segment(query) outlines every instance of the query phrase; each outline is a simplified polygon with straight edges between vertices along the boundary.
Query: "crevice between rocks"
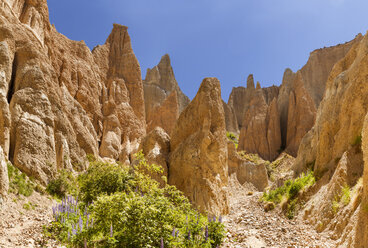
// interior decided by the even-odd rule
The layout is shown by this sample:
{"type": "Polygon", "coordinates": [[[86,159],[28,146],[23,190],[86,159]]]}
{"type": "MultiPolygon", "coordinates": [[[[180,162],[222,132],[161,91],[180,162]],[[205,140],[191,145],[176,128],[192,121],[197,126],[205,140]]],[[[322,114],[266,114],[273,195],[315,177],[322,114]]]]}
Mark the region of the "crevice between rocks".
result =
{"type": "Polygon", "coordinates": [[[12,72],[11,79],[9,83],[7,95],[7,101],[9,105],[10,103],[12,98],[15,92],[14,93],[15,89],[14,90],[15,86],[16,74],[17,66],[17,53],[16,55],[15,53],[14,58],[12,65],[12,72]]]}

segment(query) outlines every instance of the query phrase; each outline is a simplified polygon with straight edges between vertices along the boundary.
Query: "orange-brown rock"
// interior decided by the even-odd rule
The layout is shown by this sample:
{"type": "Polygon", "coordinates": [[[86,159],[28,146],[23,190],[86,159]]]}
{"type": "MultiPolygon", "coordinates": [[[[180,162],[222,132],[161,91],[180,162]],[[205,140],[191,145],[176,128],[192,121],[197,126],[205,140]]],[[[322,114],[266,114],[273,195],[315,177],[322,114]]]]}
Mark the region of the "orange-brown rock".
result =
{"type": "Polygon", "coordinates": [[[267,160],[274,160],[278,155],[279,150],[281,146],[281,137],[279,116],[276,98],[274,98],[269,107],[263,94],[262,89],[258,89],[253,93],[253,97],[249,105],[250,106],[244,118],[242,128],[240,132],[238,150],[243,150],[249,153],[254,153],[258,154],[263,158],[267,160]]]}
{"type": "Polygon", "coordinates": [[[247,160],[238,154],[236,151],[234,143],[228,140],[228,168],[229,176],[235,173],[236,177],[240,184],[249,183],[253,184],[259,191],[263,191],[268,185],[268,176],[265,164],[266,161],[262,161],[259,163],[255,163],[247,160]]]}
{"type": "Polygon", "coordinates": [[[290,91],[289,97],[288,118],[287,127],[286,148],[286,152],[292,155],[296,155],[301,141],[305,134],[313,127],[315,119],[316,112],[316,108],[312,99],[305,89],[302,80],[300,72],[297,72],[295,80],[293,86],[293,90],[290,91]]]}
{"type": "Polygon", "coordinates": [[[9,182],[7,164],[5,158],[4,153],[0,145],[0,206],[2,203],[2,198],[3,198],[7,195],[9,188],[9,182]]]}
{"type": "Polygon", "coordinates": [[[158,181],[162,185],[166,184],[165,183],[162,178],[164,175],[167,179],[168,173],[168,162],[170,150],[170,137],[161,127],[157,127],[149,133],[143,138],[139,148],[143,153],[148,163],[153,164],[159,165],[163,168],[163,172],[159,174],[152,175],[152,179],[153,178],[158,181]]]}
{"type": "Polygon", "coordinates": [[[176,91],[172,91],[170,95],[166,98],[162,104],[153,108],[151,112],[147,113],[147,132],[149,132],[157,127],[161,127],[162,128],[169,134],[173,131],[176,122],[179,117],[179,107],[177,93],[176,91]]]}
{"type": "Polygon", "coordinates": [[[35,1],[10,0],[0,2],[0,114],[0,143],[5,153],[15,166],[45,184],[55,173],[58,169],[84,169],[86,153],[114,158],[123,158],[122,153],[129,155],[137,149],[140,138],[145,134],[145,115],[142,82],[140,68],[132,50],[126,27],[115,25],[105,45],[99,46],[92,53],[84,42],[71,41],[57,32],[54,26],[49,24],[47,2],[43,0],[35,1]]]}
{"type": "Polygon", "coordinates": [[[196,96],[181,114],[177,122],[171,137],[171,149],[169,175],[169,183],[175,185],[197,206],[200,211],[207,211],[212,214],[226,214],[229,210],[226,187],[228,182],[228,156],[224,112],[221,96],[220,82],[215,78],[205,78],[202,83],[196,96]]]}
{"type": "Polygon", "coordinates": [[[233,109],[227,104],[223,101],[223,105],[225,116],[225,118],[226,130],[233,133],[239,133],[238,125],[237,122],[235,113],[233,109]]]}
{"type": "Polygon", "coordinates": [[[151,69],[147,69],[147,74],[144,83],[144,94],[146,114],[146,121],[148,125],[147,130],[148,132],[157,126],[162,127],[169,135],[179,115],[190,102],[189,98],[182,92],[176,80],[171,64],[169,55],[165,54],[161,59],[158,65],[151,69]]]}
{"type": "Polygon", "coordinates": [[[283,148],[284,146],[287,152],[296,157],[302,137],[310,130],[314,123],[316,116],[316,111],[321,101],[324,94],[328,77],[334,65],[347,54],[351,47],[361,39],[361,36],[357,36],[354,40],[343,44],[326,48],[318,49],[312,52],[305,66],[296,73],[293,73],[289,68],[285,71],[282,85],[280,87],[280,94],[278,100],[280,115],[283,148]]]}
{"type": "Polygon", "coordinates": [[[320,231],[328,230],[333,238],[337,240],[339,247],[368,247],[368,242],[365,236],[367,215],[365,211],[366,197],[366,169],[364,163],[364,172],[363,181],[359,180],[363,173],[363,157],[366,161],[366,142],[365,138],[366,128],[365,118],[368,108],[366,79],[368,75],[368,35],[362,37],[358,36],[350,51],[333,68],[328,79],[324,96],[318,109],[314,126],[302,140],[294,169],[297,174],[305,170],[310,166],[314,165],[315,175],[320,179],[316,187],[317,192],[307,204],[304,216],[313,222],[320,231]],[[350,187],[349,200],[344,203],[340,200],[342,189],[346,185],[350,187]],[[319,208],[313,207],[318,202],[319,208]],[[321,220],[319,223],[313,220],[321,220]],[[363,143],[362,140],[362,129],[363,131],[363,143]]]}

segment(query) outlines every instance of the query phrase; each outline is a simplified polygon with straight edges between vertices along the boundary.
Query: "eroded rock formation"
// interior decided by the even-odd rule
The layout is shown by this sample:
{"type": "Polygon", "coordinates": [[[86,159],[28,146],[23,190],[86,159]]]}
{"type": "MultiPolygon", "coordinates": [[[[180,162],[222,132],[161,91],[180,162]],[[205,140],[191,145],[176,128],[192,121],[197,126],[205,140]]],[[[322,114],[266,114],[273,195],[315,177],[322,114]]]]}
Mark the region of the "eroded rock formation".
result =
{"type": "Polygon", "coordinates": [[[139,65],[131,48],[129,35],[125,26],[115,25],[111,34],[104,45],[97,47],[91,52],[84,42],[71,41],[57,32],[54,26],[49,23],[47,4],[45,0],[36,1],[2,0],[0,11],[0,101],[1,105],[0,112],[0,143],[5,153],[16,167],[45,183],[61,168],[83,170],[86,153],[128,161],[130,154],[137,150],[139,141],[145,133],[145,116],[142,79],[139,65]]]}
{"type": "Polygon", "coordinates": [[[366,79],[368,75],[368,39],[367,35],[363,38],[359,35],[352,47],[345,57],[334,66],[327,81],[326,90],[317,112],[315,125],[302,140],[294,169],[297,174],[312,166],[319,181],[316,187],[316,193],[307,205],[304,216],[310,220],[320,220],[320,223],[312,222],[320,231],[327,230],[332,231],[332,236],[338,240],[340,247],[366,247],[368,243],[366,237],[362,236],[366,227],[360,222],[367,219],[365,208],[366,197],[364,193],[366,188],[366,181],[359,182],[359,178],[363,175],[363,158],[366,152],[365,139],[362,146],[362,129],[365,136],[365,118],[368,108],[366,79]],[[342,188],[347,186],[350,190],[351,197],[344,206],[339,203],[338,208],[331,207],[334,201],[339,201],[342,193],[342,188]],[[317,201],[319,205],[318,211],[313,206],[317,201]]]}
{"type": "Polygon", "coordinates": [[[221,95],[220,82],[215,78],[205,78],[202,83],[196,96],[181,114],[176,124],[171,137],[171,149],[169,175],[169,183],[175,185],[186,194],[191,201],[202,211],[207,211],[213,214],[224,214],[228,212],[228,206],[227,193],[225,189],[228,181],[228,155],[224,113],[221,95]]]}
{"type": "Polygon", "coordinates": [[[146,78],[144,82],[144,93],[147,127],[148,132],[152,130],[157,126],[161,127],[169,134],[171,134],[176,121],[179,115],[190,102],[189,98],[182,92],[175,78],[171,64],[169,55],[165,54],[161,59],[158,65],[151,69],[147,70],[146,78]]]}
{"type": "Polygon", "coordinates": [[[169,168],[168,162],[170,150],[170,138],[168,134],[160,127],[156,127],[143,138],[141,144],[139,148],[144,154],[146,159],[149,164],[155,164],[161,166],[164,172],[150,176],[158,181],[162,185],[166,184],[165,183],[162,178],[162,176],[168,177],[168,166],[169,168]]]}
{"type": "Polygon", "coordinates": [[[279,116],[276,98],[273,99],[269,106],[267,103],[262,89],[258,89],[252,94],[252,99],[249,104],[249,108],[245,115],[240,133],[238,150],[243,150],[249,153],[257,153],[263,158],[269,160],[275,159],[278,155],[281,144],[281,137],[279,116]]]}

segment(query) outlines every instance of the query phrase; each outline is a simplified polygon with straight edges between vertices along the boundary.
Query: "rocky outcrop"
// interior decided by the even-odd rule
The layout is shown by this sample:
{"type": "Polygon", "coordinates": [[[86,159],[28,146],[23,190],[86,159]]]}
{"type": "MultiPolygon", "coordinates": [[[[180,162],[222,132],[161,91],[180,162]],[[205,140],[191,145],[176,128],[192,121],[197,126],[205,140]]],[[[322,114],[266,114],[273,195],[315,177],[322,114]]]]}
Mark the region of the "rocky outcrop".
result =
{"type": "Polygon", "coordinates": [[[280,111],[280,115],[282,138],[282,145],[290,155],[296,156],[301,140],[306,133],[310,130],[314,123],[316,116],[316,111],[321,101],[325,91],[327,80],[334,65],[347,54],[353,45],[360,41],[361,37],[359,34],[355,39],[349,42],[335,46],[319,49],[312,52],[305,66],[296,73],[294,73],[289,69],[285,70],[283,81],[280,87],[280,92],[278,100],[278,106],[280,111]]]}
{"type": "Polygon", "coordinates": [[[367,35],[355,42],[350,50],[343,59],[338,62],[333,68],[328,79],[324,96],[317,111],[315,125],[302,140],[294,168],[297,174],[312,166],[318,179],[319,179],[315,194],[307,205],[304,216],[310,220],[320,220],[321,223],[312,222],[319,229],[332,231],[332,236],[339,240],[339,247],[364,247],[368,246],[367,239],[363,235],[365,228],[360,220],[364,221],[367,217],[364,209],[366,181],[359,182],[359,178],[363,175],[363,159],[366,147],[361,145],[362,141],[362,132],[365,128],[365,117],[368,110],[368,102],[366,96],[368,92],[368,88],[365,83],[368,76],[368,37],[367,35]],[[341,196],[341,188],[348,185],[351,195],[349,200],[344,205],[339,200],[341,196]],[[338,201],[338,208],[332,207],[333,201],[338,201]],[[319,206],[317,210],[312,207],[317,202],[319,206]]]}
{"type": "Polygon", "coordinates": [[[170,138],[168,134],[160,127],[156,127],[156,128],[146,135],[143,139],[138,150],[142,150],[143,154],[144,154],[146,159],[149,164],[155,164],[161,166],[163,171],[162,173],[151,175],[154,179],[158,181],[162,186],[165,185],[165,181],[162,178],[162,176],[168,177],[168,162],[170,150],[170,138]]]}
{"type": "Polygon", "coordinates": [[[362,133],[362,147],[364,163],[363,176],[363,181],[362,197],[358,215],[358,219],[356,223],[356,227],[353,233],[355,232],[355,237],[353,237],[354,247],[359,248],[365,248],[368,244],[368,238],[366,234],[368,231],[368,227],[367,223],[368,219],[368,213],[367,209],[368,203],[368,115],[366,115],[365,118],[362,133]]]}
{"type": "Polygon", "coordinates": [[[207,211],[213,214],[226,214],[229,210],[227,195],[225,188],[228,182],[228,156],[224,112],[221,96],[220,82],[215,78],[205,78],[202,83],[196,96],[181,114],[172,133],[169,175],[169,183],[176,186],[179,189],[197,206],[200,211],[207,211]]]}
{"type": "Polygon", "coordinates": [[[85,168],[85,158],[87,154],[129,161],[129,156],[138,149],[139,141],[145,133],[145,116],[142,79],[139,64],[132,50],[126,26],[115,25],[111,34],[104,45],[96,47],[92,53],[83,42],[72,41],[57,32],[54,26],[49,23],[47,4],[45,0],[34,1],[9,0],[0,2],[0,77],[0,142],[5,154],[13,164],[27,174],[36,178],[45,184],[60,169],[80,170],[85,168]]]}
{"type": "Polygon", "coordinates": [[[244,117],[242,128],[240,132],[238,150],[243,150],[249,153],[257,153],[263,158],[269,160],[275,159],[278,155],[281,144],[281,137],[279,115],[276,99],[275,97],[268,107],[268,105],[263,94],[262,89],[258,89],[253,93],[253,97],[249,105],[250,106],[244,117]]]}
{"type": "Polygon", "coordinates": [[[160,127],[164,129],[170,135],[175,126],[175,124],[179,116],[179,107],[178,103],[177,92],[173,91],[164,101],[161,105],[155,107],[152,111],[147,114],[147,132],[149,132],[155,128],[156,127],[160,127]]]}
{"type": "Polygon", "coordinates": [[[161,59],[158,65],[151,69],[147,70],[146,78],[144,82],[144,94],[146,114],[146,119],[148,126],[148,131],[153,130],[154,127],[159,126],[163,128],[166,132],[170,134],[178,116],[178,115],[173,116],[176,112],[181,113],[191,100],[182,92],[175,78],[171,64],[169,55],[165,54],[161,59]],[[176,102],[173,101],[173,92],[176,92],[176,102]],[[157,112],[158,108],[162,111],[166,112],[157,112]],[[166,122],[165,126],[161,126],[163,122],[166,122]],[[171,100],[166,100],[170,96],[171,96],[171,100]],[[161,106],[165,104],[165,107],[161,106]]]}
{"type": "Polygon", "coordinates": [[[245,159],[237,153],[235,147],[234,143],[229,141],[228,144],[228,168],[229,176],[232,174],[236,174],[237,179],[240,184],[249,183],[253,184],[257,190],[262,191],[268,186],[268,178],[267,171],[265,165],[265,161],[261,161],[261,163],[256,163],[249,161],[245,159]]]}
{"type": "Polygon", "coordinates": [[[228,132],[237,133],[239,133],[239,131],[236,116],[234,110],[227,104],[223,101],[223,106],[225,115],[225,119],[226,129],[228,132]]]}
{"type": "Polygon", "coordinates": [[[4,153],[1,147],[0,148],[0,206],[2,202],[2,198],[6,196],[8,192],[9,188],[9,182],[7,164],[5,158],[4,153]]]}
{"type": "Polygon", "coordinates": [[[296,155],[301,141],[305,134],[313,127],[315,119],[316,112],[316,108],[312,99],[305,89],[302,80],[300,71],[296,75],[293,87],[293,90],[290,91],[289,98],[287,130],[286,135],[286,152],[292,155],[296,155]]]}

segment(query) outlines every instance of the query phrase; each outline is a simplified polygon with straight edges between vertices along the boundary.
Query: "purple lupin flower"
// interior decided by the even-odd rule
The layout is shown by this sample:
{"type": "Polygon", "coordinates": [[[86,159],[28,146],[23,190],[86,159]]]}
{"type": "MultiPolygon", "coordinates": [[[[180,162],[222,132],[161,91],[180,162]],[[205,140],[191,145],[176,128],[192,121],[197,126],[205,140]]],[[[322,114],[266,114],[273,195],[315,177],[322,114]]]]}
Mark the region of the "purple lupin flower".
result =
{"type": "Polygon", "coordinates": [[[180,236],[179,235],[179,230],[177,230],[176,237],[180,236]]]}
{"type": "Polygon", "coordinates": [[[86,223],[86,227],[88,230],[89,220],[89,214],[87,214],[86,223]]]}
{"type": "Polygon", "coordinates": [[[188,235],[188,240],[192,239],[191,238],[190,234],[191,235],[190,231],[189,230],[188,235]]]}
{"type": "Polygon", "coordinates": [[[110,237],[113,237],[113,227],[111,222],[110,231],[110,237]]]}
{"type": "Polygon", "coordinates": [[[79,218],[79,224],[80,232],[82,232],[83,228],[83,221],[81,215],[79,218]]]}
{"type": "Polygon", "coordinates": [[[160,248],[164,248],[164,242],[162,237],[161,239],[161,243],[160,248]]]}
{"type": "Polygon", "coordinates": [[[174,226],[172,233],[172,237],[176,238],[175,237],[175,232],[176,234],[175,228],[174,226]]]}
{"type": "Polygon", "coordinates": [[[216,222],[216,216],[213,217],[213,222],[216,222]]]}
{"type": "Polygon", "coordinates": [[[207,243],[208,239],[208,226],[206,226],[205,233],[205,240],[207,243]]]}

